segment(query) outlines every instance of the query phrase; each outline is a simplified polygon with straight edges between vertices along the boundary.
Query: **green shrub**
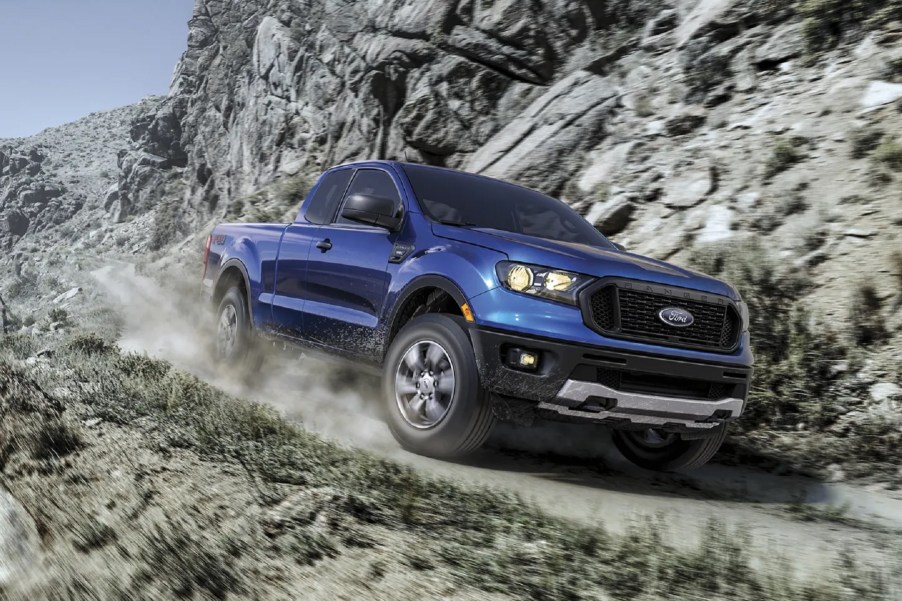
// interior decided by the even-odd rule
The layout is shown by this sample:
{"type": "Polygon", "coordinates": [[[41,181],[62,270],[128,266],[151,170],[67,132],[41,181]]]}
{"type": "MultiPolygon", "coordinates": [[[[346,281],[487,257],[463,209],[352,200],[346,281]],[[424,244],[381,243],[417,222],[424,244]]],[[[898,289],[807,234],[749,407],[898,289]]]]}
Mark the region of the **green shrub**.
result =
{"type": "Polygon", "coordinates": [[[835,46],[850,32],[878,27],[891,20],[902,18],[902,0],[803,0],[798,7],[803,20],[802,33],[807,50],[812,53],[829,49],[835,46]]]}
{"type": "Polygon", "coordinates": [[[77,336],[66,344],[66,349],[87,355],[107,355],[118,351],[118,347],[114,344],[107,341],[93,333],[77,336]]]}
{"type": "Polygon", "coordinates": [[[799,149],[800,143],[799,141],[783,139],[779,141],[774,147],[772,153],[765,166],[764,178],[767,180],[771,179],[778,174],[788,169],[794,165],[804,160],[805,154],[799,149]]]}
{"type": "Polygon", "coordinates": [[[67,325],[69,322],[69,316],[67,311],[61,308],[53,308],[48,314],[48,321],[51,323],[58,323],[62,325],[67,325]]]}
{"type": "Polygon", "coordinates": [[[880,298],[874,286],[868,283],[862,282],[854,290],[849,312],[849,322],[852,338],[856,344],[869,345],[882,340],[886,337],[886,330],[881,312],[882,308],[880,298]]]}
{"type": "Polygon", "coordinates": [[[884,135],[884,131],[868,128],[861,128],[853,131],[850,136],[851,149],[850,154],[851,158],[858,159],[864,158],[878,146],[884,135]]]}
{"type": "Polygon", "coordinates": [[[44,421],[36,439],[33,454],[35,459],[43,460],[54,459],[67,456],[80,448],[83,444],[79,430],[75,425],[62,418],[51,418],[44,421]]]}
{"type": "Polygon", "coordinates": [[[895,171],[902,171],[902,143],[895,140],[887,139],[876,149],[873,156],[873,160],[877,163],[895,171]]]}
{"type": "Polygon", "coordinates": [[[149,248],[154,251],[159,250],[182,235],[186,235],[186,225],[184,221],[182,202],[177,196],[166,196],[161,202],[154,215],[153,225],[149,244],[149,248]]]}

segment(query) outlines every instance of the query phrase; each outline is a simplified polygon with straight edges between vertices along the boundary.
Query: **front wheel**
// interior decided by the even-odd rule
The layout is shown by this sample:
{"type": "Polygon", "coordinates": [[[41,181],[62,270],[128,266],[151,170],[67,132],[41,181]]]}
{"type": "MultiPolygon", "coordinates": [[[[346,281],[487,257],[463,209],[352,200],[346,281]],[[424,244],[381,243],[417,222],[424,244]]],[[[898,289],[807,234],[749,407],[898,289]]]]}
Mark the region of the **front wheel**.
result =
{"type": "Polygon", "coordinates": [[[710,461],[720,448],[726,436],[726,426],[718,426],[718,431],[709,437],[695,440],[683,440],[679,434],[668,433],[655,429],[636,431],[613,431],[613,440],[615,445],[624,457],[634,464],[647,469],[658,471],[667,471],[690,470],[698,468],[710,461]]]}
{"type": "Polygon", "coordinates": [[[418,454],[442,458],[460,457],[478,449],[490,434],[494,419],[488,395],[481,386],[474,352],[466,331],[451,317],[440,313],[417,317],[404,327],[392,343],[385,362],[383,377],[383,392],[386,420],[393,435],[403,447],[418,454]]]}

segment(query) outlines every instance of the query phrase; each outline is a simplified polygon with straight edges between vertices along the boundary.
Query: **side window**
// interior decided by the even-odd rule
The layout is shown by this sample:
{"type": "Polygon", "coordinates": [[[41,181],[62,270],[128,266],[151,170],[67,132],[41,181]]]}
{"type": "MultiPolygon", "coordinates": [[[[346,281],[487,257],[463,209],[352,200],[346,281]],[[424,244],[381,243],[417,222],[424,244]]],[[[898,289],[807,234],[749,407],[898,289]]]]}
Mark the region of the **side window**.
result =
{"type": "MultiPolygon", "coordinates": [[[[401,197],[390,175],[383,171],[371,169],[363,169],[358,170],[348,190],[347,196],[359,193],[395,200],[396,206],[400,207],[401,203],[401,197]]],[[[336,219],[336,223],[353,224],[354,222],[343,218],[339,215],[336,219]]]]}
{"type": "Polygon", "coordinates": [[[324,178],[311,199],[305,213],[305,217],[309,222],[320,225],[330,223],[342,198],[353,173],[353,169],[344,169],[329,173],[324,178]]]}

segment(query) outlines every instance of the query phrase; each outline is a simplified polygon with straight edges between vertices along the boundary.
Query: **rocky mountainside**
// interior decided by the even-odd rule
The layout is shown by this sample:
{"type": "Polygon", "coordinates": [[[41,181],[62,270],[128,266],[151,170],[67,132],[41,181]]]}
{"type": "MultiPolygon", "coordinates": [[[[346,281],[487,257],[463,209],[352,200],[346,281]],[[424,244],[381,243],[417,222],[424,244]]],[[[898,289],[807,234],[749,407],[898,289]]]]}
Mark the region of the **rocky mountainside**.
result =
{"type": "Polygon", "coordinates": [[[67,246],[78,240],[97,236],[96,231],[117,222],[118,216],[118,155],[130,147],[129,133],[134,120],[157,105],[162,99],[148,98],[135,105],[103,113],[95,113],[68,125],[49,129],[31,138],[0,140],[0,243],[6,263],[17,273],[21,273],[22,264],[39,260],[42,252],[58,252],[58,248],[50,248],[60,242],[67,246]]]}
{"type": "Polygon", "coordinates": [[[122,218],[157,204],[174,170],[188,184],[183,207],[191,219],[223,216],[233,204],[275,180],[298,174],[313,175],[329,165],[360,158],[403,158],[505,177],[559,196],[583,209],[602,229],[637,251],[668,259],[695,245],[726,241],[754,231],[786,259],[818,267],[817,283],[830,289],[828,311],[863,259],[883,274],[874,281],[882,298],[893,292],[888,259],[897,246],[892,228],[899,225],[899,146],[902,52],[899,2],[804,2],[799,6],[745,0],[492,2],[461,0],[453,2],[318,2],[197,0],[188,43],[166,102],[143,115],[132,131],[137,144],[121,161],[120,192],[122,218]]]}

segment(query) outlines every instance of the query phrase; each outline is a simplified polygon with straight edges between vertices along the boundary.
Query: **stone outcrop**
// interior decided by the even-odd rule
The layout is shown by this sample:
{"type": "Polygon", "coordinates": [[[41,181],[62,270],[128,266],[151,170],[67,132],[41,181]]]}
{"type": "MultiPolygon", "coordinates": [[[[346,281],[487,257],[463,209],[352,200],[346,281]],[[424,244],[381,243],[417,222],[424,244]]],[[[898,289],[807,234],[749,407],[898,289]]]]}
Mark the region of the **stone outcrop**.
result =
{"type": "Polygon", "coordinates": [[[580,155],[598,142],[618,96],[616,84],[607,77],[597,59],[617,49],[614,33],[640,28],[660,3],[617,2],[606,4],[582,0],[558,0],[544,3],[392,0],[385,2],[268,2],[228,3],[221,0],[198,0],[186,51],[176,71],[169,100],[163,108],[142,118],[133,149],[121,157],[120,195],[124,206],[140,209],[146,189],[164,181],[158,173],[184,166],[167,153],[183,154],[192,205],[205,214],[293,169],[314,173],[324,166],[360,158],[399,158],[501,174],[549,191],[559,191],[582,163],[580,155]],[[574,156],[566,169],[551,166],[564,154],[574,156]]]}

